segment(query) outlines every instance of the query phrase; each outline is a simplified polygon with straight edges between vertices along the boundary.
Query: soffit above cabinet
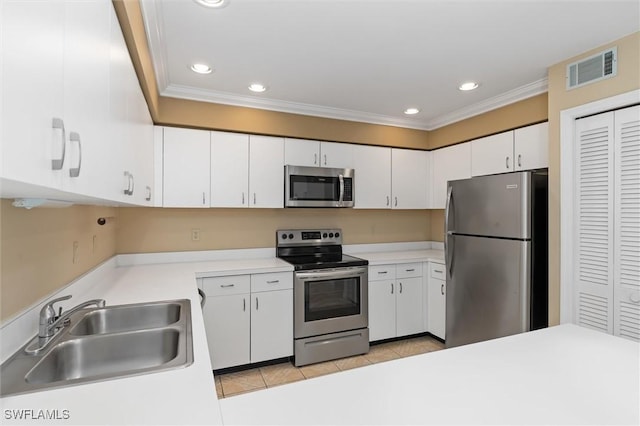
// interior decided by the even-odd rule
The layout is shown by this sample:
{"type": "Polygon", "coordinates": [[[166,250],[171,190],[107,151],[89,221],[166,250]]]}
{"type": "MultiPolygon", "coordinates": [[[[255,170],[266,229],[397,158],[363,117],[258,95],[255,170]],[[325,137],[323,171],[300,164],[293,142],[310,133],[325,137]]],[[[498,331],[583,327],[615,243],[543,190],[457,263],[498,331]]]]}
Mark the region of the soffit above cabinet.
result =
{"type": "Polygon", "coordinates": [[[546,91],[547,68],[556,63],[639,30],[640,4],[636,1],[500,1],[358,0],[229,0],[223,8],[206,8],[191,0],[141,0],[145,24],[161,96],[166,96],[310,115],[430,130],[546,91]],[[208,74],[196,74],[189,67],[195,62],[208,64],[214,70],[208,74]],[[470,93],[458,90],[459,84],[469,80],[479,81],[480,87],[470,93]],[[256,81],[265,84],[268,90],[256,95],[247,88],[256,81]],[[410,107],[420,108],[418,115],[406,116],[402,111],[410,107]]]}

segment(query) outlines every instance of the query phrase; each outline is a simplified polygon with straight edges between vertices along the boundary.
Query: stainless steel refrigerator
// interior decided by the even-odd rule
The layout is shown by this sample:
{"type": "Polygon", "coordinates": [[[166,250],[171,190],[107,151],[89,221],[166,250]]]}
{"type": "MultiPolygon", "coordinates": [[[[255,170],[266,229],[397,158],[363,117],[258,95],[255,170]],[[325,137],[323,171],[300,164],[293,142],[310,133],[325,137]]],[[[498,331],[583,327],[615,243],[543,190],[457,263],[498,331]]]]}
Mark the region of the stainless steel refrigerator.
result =
{"type": "Polygon", "coordinates": [[[449,182],[445,217],[446,303],[446,347],[453,347],[519,333],[548,326],[548,258],[547,254],[548,228],[548,180],[546,171],[528,171],[477,177],[449,182]]]}

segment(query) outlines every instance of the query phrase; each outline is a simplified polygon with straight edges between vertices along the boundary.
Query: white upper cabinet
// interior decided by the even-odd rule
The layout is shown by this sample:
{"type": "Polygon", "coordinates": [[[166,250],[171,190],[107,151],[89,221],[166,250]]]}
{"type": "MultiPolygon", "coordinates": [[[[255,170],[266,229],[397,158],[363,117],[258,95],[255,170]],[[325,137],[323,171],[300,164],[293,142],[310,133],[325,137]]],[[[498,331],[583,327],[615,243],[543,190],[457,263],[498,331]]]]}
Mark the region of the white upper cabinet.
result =
{"type": "Polygon", "coordinates": [[[446,204],[447,182],[453,180],[463,179],[471,177],[471,143],[468,142],[438,149],[432,152],[432,169],[433,173],[432,182],[432,203],[431,207],[435,209],[444,209],[446,204]]]}
{"type": "Polygon", "coordinates": [[[360,145],[354,145],[353,150],[355,177],[355,208],[361,208],[382,209],[391,207],[391,148],[383,147],[360,145]]]}
{"type": "Polygon", "coordinates": [[[505,132],[471,141],[471,170],[472,176],[477,176],[494,174],[514,171],[513,150],[513,131],[505,132]]]}
{"type": "Polygon", "coordinates": [[[211,207],[249,207],[249,135],[245,134],[221,132],[211,132],[211,207]]]}
{"type": "Polygon", "coordinates": [[[284,138],[262,136],[254,135],[250,135],[249,156],[249,199],[250,207],[271,208],[284,208],[284,138]]]}
{"type": "Polygon", "coordinates": [[[391,202],[394,209],[425,209],[429,208],[429,186],[430,186],[428,169],[430,152],[424,151],[392,148],[391,152],[392,158],[392,198],[391,202]]]}
{"type": "Polygon", "coordinates": [[[471,141],[471,168],[472,176],[488,175],[523,170],[528,170],[548,167],[548,123],[541,123],[471,141]]]}
{"type": "Polygon", "coordinates": [[[2,52],[2,177],[48,187],[57,187],[61,184],[63,155],[66,142],[63,103],[63,87],[64,33],[65,11],[62,2],[43,2],[4,1],[1,26],[3,47],[2,52]]]}
{"type": "Polygon", "coordinates": [[[210,131],[164,127],[163,147],[163,207],[209,207],[210,185],[210,131]]]}
{"type": "Polygon", "coordinates": [[[285,138],[285,164],[290,165],[323,167],[344,168],[353,168],[353,145],[344,143],[324,142],[309,140],[285,138]]]}
{"type": "Polygon", "coordinates": [[[548,167],[548,122],[542,123],[517,129],[514,132],[514,148],[515,170],[530,170],[548,167]]]}

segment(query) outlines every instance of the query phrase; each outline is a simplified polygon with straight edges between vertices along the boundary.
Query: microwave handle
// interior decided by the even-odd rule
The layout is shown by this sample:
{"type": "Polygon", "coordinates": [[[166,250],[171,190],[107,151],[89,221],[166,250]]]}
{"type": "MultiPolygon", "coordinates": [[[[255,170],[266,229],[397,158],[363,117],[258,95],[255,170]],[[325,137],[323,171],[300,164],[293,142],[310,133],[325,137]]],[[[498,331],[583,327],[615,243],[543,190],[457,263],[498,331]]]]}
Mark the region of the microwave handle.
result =
{"type": "Polygon", "coordinates": [[[339,179],[340,194],[339,197],[339,205],[342,205],[344,198],[344,176],[341,174],[340,173],[338,177],[339,179]]]}

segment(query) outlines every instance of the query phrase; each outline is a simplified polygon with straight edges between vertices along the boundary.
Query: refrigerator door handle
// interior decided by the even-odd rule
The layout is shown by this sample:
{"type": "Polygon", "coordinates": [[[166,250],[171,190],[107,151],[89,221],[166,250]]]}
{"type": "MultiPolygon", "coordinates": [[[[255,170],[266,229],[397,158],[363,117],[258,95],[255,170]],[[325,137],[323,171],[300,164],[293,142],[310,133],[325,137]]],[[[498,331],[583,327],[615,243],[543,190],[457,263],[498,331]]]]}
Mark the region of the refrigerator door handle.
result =
{"type": "Polygon", "coordinates": [[[445,255],[446,257],[445,262],[448,267],[449,276],[451,276],[453,257],[453,245],[449,243],[449,239],[453,237],[452,236],[453,231],[450,230],[450,216],[452,211],[453,201],[452,186],[448,186],[447,197],[445,212],[445,242],[444,240],[445,255]]]}

